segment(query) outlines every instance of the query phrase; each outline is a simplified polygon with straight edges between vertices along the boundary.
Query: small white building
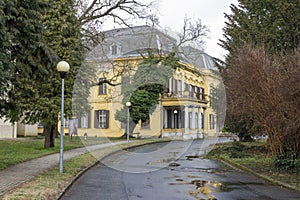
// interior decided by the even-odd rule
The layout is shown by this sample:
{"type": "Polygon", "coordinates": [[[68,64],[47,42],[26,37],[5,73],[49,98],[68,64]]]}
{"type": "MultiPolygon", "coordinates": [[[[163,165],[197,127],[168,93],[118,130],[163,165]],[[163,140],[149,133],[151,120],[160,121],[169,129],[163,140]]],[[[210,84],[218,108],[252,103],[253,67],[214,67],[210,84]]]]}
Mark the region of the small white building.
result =
{"type": "Polygon", "coordinates": [[[37,136],[38,130],[37,125],[27,125],[17,122],[13,124],[9,122],[5,121],[6,120],[2,118],[1,120],[0,118],[0,139],[11,139],[19,137],[30,136],[37,136]]]}

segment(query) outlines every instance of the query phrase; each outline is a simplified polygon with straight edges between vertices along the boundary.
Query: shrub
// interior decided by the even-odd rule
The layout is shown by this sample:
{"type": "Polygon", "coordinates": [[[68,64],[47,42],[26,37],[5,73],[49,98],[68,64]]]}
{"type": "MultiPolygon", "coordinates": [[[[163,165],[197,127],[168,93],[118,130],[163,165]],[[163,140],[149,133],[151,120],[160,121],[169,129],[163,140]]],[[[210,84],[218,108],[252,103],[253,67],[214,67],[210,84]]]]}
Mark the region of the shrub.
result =
{"type": "Polygon", "coordinates": [[[278,171],[286,170],[294,172],[300,172],[300,159],[295,155],[297,155],[292,149],[287,147],[284,152],[285,153],[281,153],[277,152],[274,158],[274,164],[278,171]]]}

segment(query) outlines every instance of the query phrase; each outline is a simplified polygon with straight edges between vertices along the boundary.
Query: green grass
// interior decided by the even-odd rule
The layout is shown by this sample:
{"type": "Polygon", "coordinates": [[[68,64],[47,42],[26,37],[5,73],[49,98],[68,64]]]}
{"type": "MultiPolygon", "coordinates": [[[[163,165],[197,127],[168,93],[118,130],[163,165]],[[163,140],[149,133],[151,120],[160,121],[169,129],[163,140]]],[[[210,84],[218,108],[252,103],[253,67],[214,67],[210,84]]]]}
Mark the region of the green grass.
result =
{"type": "MultiPolygon", "coordinates": [[[[39,136],[37,137],[20,138],[13,140],[0,140],[0,170],[19,163],[46,155],[54,153],[58,153],[60,149],[60,138],[55,138],[55,148],[44,149],[44,137],[39,136]]],[[[66,136],[64,139],[64,151],[76,148],[83,147],[87,145],[92,145],[99,144],[111,141],[117,141],[121,139],[115,138],[93,137],[88,137],[87,141],[82,140],[78,137],[72,137],[66,136]]]]}
{"type": "Polygon", "coordinates": [[[274,183],[278,184],[300,191],[300,172],[297,173],[289,171],[278,171],[274,166],[274,160],[273,156],[268,153],[266,142],[261,141],[259,142],[255,142],[243,143],[237,142],[222,144],[215,145],[214,149],[207,154],[205,158],[212,159],[220,159],[233,165],[239,168],[244,169],[268,180],[274,183]]]}

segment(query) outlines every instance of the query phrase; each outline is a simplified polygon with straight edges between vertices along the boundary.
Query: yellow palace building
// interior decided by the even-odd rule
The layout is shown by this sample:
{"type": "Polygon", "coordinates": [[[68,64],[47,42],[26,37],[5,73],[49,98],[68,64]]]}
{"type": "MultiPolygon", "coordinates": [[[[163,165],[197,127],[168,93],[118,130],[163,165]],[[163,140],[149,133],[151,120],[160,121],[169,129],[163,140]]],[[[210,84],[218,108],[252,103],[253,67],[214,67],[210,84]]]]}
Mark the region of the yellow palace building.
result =
{"type": "MultiPolygon", "coordinates": [[[[147,26],[139,26],[131,28],[115,29],[104,33],[103,41],[100,45],[95,47],[87,56],[87,62],[96,66],[97,76],[100,84],[91,88],[88,100],[91,110],[85,114],[74,119],[67,120],[67,126],[71,126],[69,130],[78,129],[78,134],[82,136],[86,133],[89,137],[94,136],[121,137],[126,131],[126,123],[116,120],[116,112],[124,107],[122,100],[122,91],[130,82],[139,64],[149,49],[156,50],[163,54],[170,52],[176,44],[176,40],[174,38],[160,30],[147,26]],[[112,84],[105,83],[105,80],[109,80],[112,84]]],[[[189,46],[179,48],[179,55],[181,67],[175,70],[173,75],[167,82],[164,93],[160,97],[159,102],[147,121],[138,123],[131,134],[141,137],[177,137],[185,139],[200,138],[208,136],[215,136],[221,127],[216,112],[212,105],[212,95],[215,89],[222,81],[218,74],[211,57],[202,51],[189,46]]]]}

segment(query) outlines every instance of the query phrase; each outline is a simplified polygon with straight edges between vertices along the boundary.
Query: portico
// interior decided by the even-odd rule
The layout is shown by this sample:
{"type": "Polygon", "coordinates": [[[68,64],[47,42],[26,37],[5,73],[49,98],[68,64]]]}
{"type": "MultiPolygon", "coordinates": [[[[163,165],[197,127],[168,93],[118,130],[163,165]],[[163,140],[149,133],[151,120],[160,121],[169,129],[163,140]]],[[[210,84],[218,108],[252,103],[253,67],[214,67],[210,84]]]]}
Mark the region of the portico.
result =
{"type": "Polygon", "coordinates": [[[189,139],[204,138],[204,132],[206,132],[207,128],[205,125],[205,108],[200,106],[190,105],[186,105],[184,106],[167,106],[163,107],[163,125],[162,136],[167,137],[174,136],[181,137],[184,139],[189,139]]]}
{"type": "Polygon", "coordinates": [[[188,91],[184,91],[182,95],[176,95],[176,93],[171,94],[165,94],[162,98],[162,114],[163,122],[162,133],[162,137],[181,137],[184,139],[190,139],[203,138],[206,131],[207,133],[206,118],[206,109],[208,101],[206,101],[204,95],[197,95],[197,93],[192,93],[192,94],[188,91]]]}

